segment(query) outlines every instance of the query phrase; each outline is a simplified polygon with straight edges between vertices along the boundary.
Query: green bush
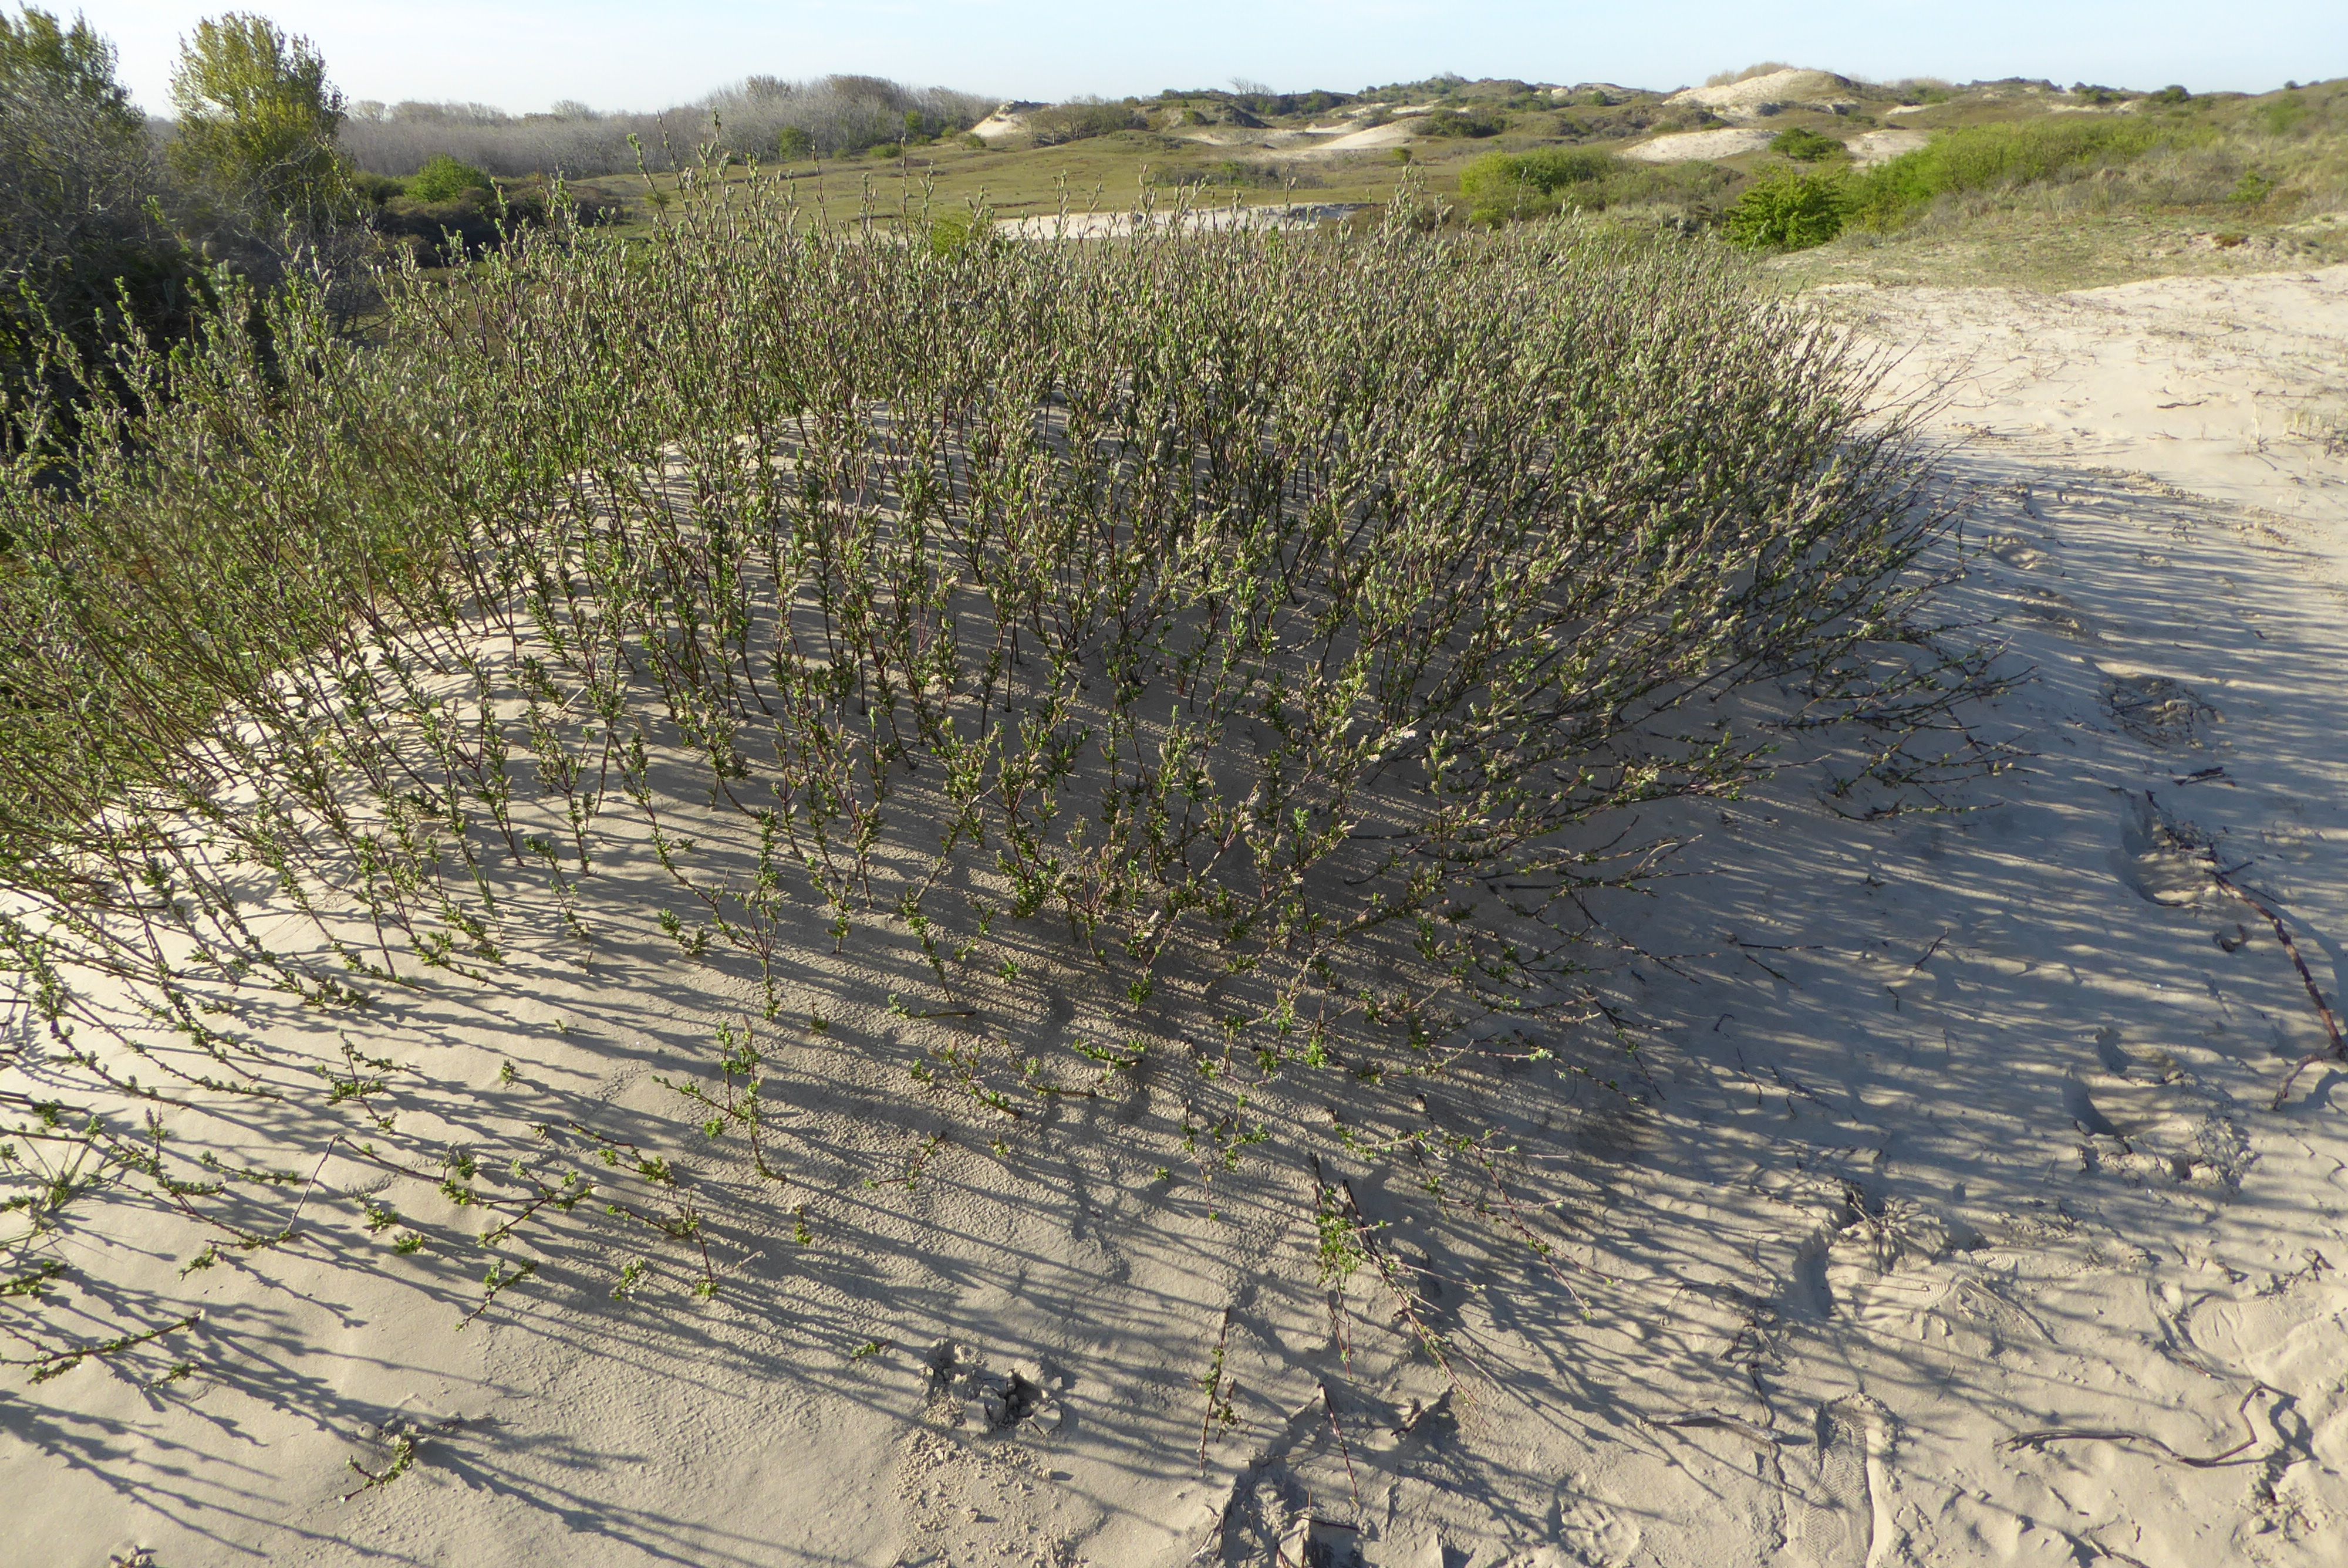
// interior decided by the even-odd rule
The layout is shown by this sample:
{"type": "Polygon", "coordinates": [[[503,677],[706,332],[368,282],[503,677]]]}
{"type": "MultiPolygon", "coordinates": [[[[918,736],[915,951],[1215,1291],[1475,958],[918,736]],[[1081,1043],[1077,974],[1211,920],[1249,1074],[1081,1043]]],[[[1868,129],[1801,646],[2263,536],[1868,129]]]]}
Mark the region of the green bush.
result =
{"type": "Polygon", "coordinates": [[[1554,213],[1569,205],[1595,211],[1631,198],[1655,194],[1666,186],[1666,177],[1601,151],[1551,148],[1515,154],[1493,153],[1475,159],[1461,171],[1460,192],[1472,221],[1488,224],[1554,213]]]}
{"type": "Polygon", "coordinates": [[[785,163],[803,161],[813,157],[816,149],[812,133],[798,126],[785,126],[778,131],[777,140],[777,156],[785,163]]]}
{"type": "Polygon", "coordinates": [[[2276,135],[2287,135],[2299,127],[2308,115],[2310,107],[2305,97],[2296,91],[2290,91],[2259,107],[2259,118],[2268,131],[2276,135]]]}
{"type": "Polygon", "coordinates": [[[1769,150],[1797,161],[1816,162],[1843,149],[1841,142],[1802,127],[1792,127],[1779,133],[1769,142],[1769,150]]]}
{"type": "Polygon", "coordinates": [[[183,44],[170,89],[178,128],[169,153],[182,174],[232,209],[252,209],[304,231],[328,231],[350,216],[356,200],[350,165],[335,144],[345,114],[343,95],[327,81],[323,60],[309,39],[288,35],[266,18],[241,12],[199,22],[183,44]]]}
{"type": "Polygon", "coordinates": [[[1849,200],[1844,180],[1835,174],[1784,174],[1761,180],[1746,190],[1726,216],[1726,233],[1731,242],[1746,249],[1790,251],[1814,247],[1837,237],[1844,224],[1849,200]]]}
{"type": "Polygon", "coordinates": [[[970,210],[957,208],[931,219],[926,227],[927,244],[932,254],[941,257],[954,256],[971,248],[994,242],[991,220],[970,210]]]}
{"type": "Polygon", "coordinates": [[[1426,137],[1479,138],[1498,135],[1507,128],[1507,117],[1496,110],[1480,107],[1464,110],[1442,109],[1426,117],[1417,133],[1426,137]]]}
{"type": "Polygon", "coordinates": [[[429,159],[419,171],[406,181],[406,194],[417,200],[429,203],[446,202],[469,189],[490,192],[494,188],[490,177],[478,168],[461,162],[444,153],[429,159]]]}
{"type": "Polygon", "coordinates": [[[2131,118],[2067,117],[2056,119],[1968,127],[1941,134],[1931,144],[1859,175],[1851,189],[1851,219],[1875,228],[1893,227],[1944,195],[2000,190],[2053,179],[2075,170],[2125,162],[2160,147],[2176,145],[2188,138],[2187,130],[2131,118]]]}

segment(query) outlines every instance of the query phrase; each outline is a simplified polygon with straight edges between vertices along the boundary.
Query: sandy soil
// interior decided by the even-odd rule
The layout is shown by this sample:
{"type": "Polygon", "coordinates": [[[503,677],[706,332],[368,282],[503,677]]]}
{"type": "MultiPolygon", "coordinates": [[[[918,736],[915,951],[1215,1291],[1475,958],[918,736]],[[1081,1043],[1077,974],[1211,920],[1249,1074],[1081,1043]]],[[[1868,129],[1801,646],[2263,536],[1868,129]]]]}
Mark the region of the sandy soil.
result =
{"type": "Polygon", "coordinates": [[[1924,132],[1897,129],[1865,132],[1846,143],[1856,165],[1866,167],[1883,162],[1924,147],[1931,138],[1924,132]]]}
{"type": "MultiPolygon", "coordinates": [[[[201,1305],[191,1375],[152,1387],[98,1363],[0,1397],[0,1541],[11,1563],[99,1564],[1239,1564],[1359,1527],[1363,1561],[1385,1568],[2078,1565],[2333,1564],[2348,1524],[2348,1071],[2319,1064],[2274,1108],[2285,1073],[2328,1038],[2270,910],[2328,999],[2348,988],[2348,511],[2338,461],[2281,435],[2284,413],[2347,374],[2348,268],[2313,276],[2159,283],[2042,300],[1997,292],[1840,293],[1830,303],[1901,353],[1899,387],[1938,390],[1947,498],[1967,523],[1948,604],[2012,683],[1964,714],[1998,773],[1890,793],[1845,789],[1852,755],[1791,745],[1767,788],[1676,824],[1694,840],[1663,897],[1607,910],[1624,940],[1604,979],[1636,1041],[1544,1112],[1570,1243],[1554,1278],[1509,1260],[1430,1282],[1462,1373],[1452,1388],[1363,1301],[1344,1357],[1308,1269],[1289,1287],[1249,1282],[1298,1235],[1241,1228],[1118,1152],[1171,1112],[1149,1100],[1074,1102],[1072,1154],[1025,1163],[947,1148],[916,1190],[888,1184],[803,1205],[713,1152],[681,1177],[725,1240],[716,1299],[613,1300],[606,1257],[562,1255],[465,1330],[480,1259],[340,1236],[181,1276],[191,1247],[170,1214],[124,1203],[70,1230],[66,1255],[128,1303],[201,1305]],[[413,1469],[358,1495],[349,1460],[380,1470],[397,1434],[416,1443],[413,1469]],[[1219,1430],[1197,1382],[1221,1337],[1232,1422],[1219,1430]]],[[[681,1115],[659,1078],[688,1072],[742,999],[653,936],[582,958],[553,938],[513,952],[519,985],[445,985],[394,999],[363,1045],[400,1066],[383,1109],[467,1128],[585,1119],[650,1143],[681,1115]]],[[[831,1020],[778,1055],[794,1138],[848,1158],[902,1023],[810,945],[798,1005],[831,1020]]],[[[343,1146],[324,1144],[294,1209],[351,1215],[370,1196],[454,1224],[343,1146]]],[[[232,1163],[270,1158],[273,1112],[204,1125],[232,1163]]],[[[335,1050],[316,1020],[288,1014],[271,1036],[294,1061],[335,1050]]]]}
{"type": "Polygon", "coordinates": [[[1727,159],[1766,148],[1775,132],[1755,128],[1720,128],[1661,136],[1622,149],[1622,157],[1653,163],[1668,163],[1727,159]]]}
{"type": "Polygon", "coordinates": [[[1308,146],[1300,146],[1291,150],[1342,151],[1401,146],[1415,136],[1421,122],[1416,117],[1396,118],[1382,125],[1350,130],[1308,146]]]}
{"type": "Polygon", "coordinates": [[[991,145],[1014,139],[1026,133],[1025,112],[1046,106],[1037,102],[1012,101],[1001,105],[972,128],[972,133],[991,145]]]}

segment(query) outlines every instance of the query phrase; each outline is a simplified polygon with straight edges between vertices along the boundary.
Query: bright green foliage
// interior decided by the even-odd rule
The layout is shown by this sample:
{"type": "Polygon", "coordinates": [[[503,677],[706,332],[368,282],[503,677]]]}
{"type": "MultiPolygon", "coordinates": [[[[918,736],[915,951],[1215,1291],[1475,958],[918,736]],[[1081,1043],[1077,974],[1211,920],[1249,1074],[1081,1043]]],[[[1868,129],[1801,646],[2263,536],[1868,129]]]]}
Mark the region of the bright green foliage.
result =
{"type": "Polygon", "coordinates": [[[2277,189],[2278,182],[2271,177],[2252,169],[2244,172],[2227,200],[2238,205],[2253,206],[2263,203],[2277,189]]]}
{"type": "Polygon", "coordinates": [[[949,210],[930,221],[927,228],[928,246],[933,254],[941,256],[952,255],[970,247],[988,243],[991,238],[991,221],[983,215],[965,209],[949,210]]]}
{"type": "Polygon", "coordinates": [[[777,157],[785,163],[803,161],[813,157],[816,149],[812,135],[801,127],[787,125],[781,128],[777,136],[777,157]]]}
{"type": "Polygon", "coordinates": [[[1849,199],[1843,179],[1836,175],[1806,174],[1777,176],[1762,179],[1747,189],[1726,216],[1726,234],[1731,242],[1745,249],[1792,251],[1818,246],[1838,236],[1843,226],[1849,199]]]}
{"type": "Polygon", "coordinates": [[[1822,159],[1841,149],[1841,142],[1802,127],[1791,127],[1776,135],[1769,144],[1769,150],[1797,161],[1813,162],[1822,159]]]}
{"type": "Polygon", "coordinates": [[[1473,160],[1461,172],[1460,191],[1473,221],[1488,224],[1553,214],[1569,206],[1594,211],[1625,200],[1652,194],[1668,183],[1669,176],[1626,162],[1608,153],[1586,149],[1547,148],[1517,154],[1493,153],[1473,160]]]}
{"type": "Polygon", "coordinates": [[[2132,118],[2083,117],[1970,127],[1941,134],[1929,145],[1863,173],[1852,184],[1853,219],[1873,227],[1892,227],[1944,195],[1993,190],[2057,178],[2073,171],[2127,161],[2158,148],[2191,139],[2191,130],[2132,118]]]}
{"type": "Polygon", "coordinates": [[[200,22],[183,47],[170,91],[179,127],[170,155],[181,171],[232,203],[259,208],[304,228],[327,226],[347,215],[355,199],[350,172],[335,142],[345,114],[343,96],[325,78],[324,62],[308,40],[289,36],[263,16],[234,13],[200,22]]]}
{"type": "Polygon", "coordinates": [[[443,153],[433,157],[406,184],[406,194],[416,200],[427,202],[447,201],[469,190],[493,191],[493,181],[485,172],[443,153]]]}

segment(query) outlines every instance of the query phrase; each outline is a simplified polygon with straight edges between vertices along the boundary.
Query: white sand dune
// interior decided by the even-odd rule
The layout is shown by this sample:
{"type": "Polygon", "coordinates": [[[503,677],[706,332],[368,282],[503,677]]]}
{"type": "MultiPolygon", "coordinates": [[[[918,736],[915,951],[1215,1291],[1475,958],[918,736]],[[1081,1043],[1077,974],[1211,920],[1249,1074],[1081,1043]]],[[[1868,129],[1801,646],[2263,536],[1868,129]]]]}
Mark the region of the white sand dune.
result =
{"type": "MultiPolygon", "coordinates": [[[[2326,1031],[2265,914],[2280,918],[2325,995],[2348,991],[2348,523],[2338,460],[2283,435],[2285,415],[2348,377],[2348,272],[2159,283],[2040,300],[1995,291],[1846,293],[1832,303],[1904,354],[1902,386],[1944,385],[1945,499],[1966,509],[1968,550],[1948,601],[2013,683],[1963,711],[1986,773],[1851,787],[1855,753],[1792,744],[1766,788],[1675,820],[1693,841],[1665,897],[1605,907],[1625,943],[1601,979],[1638,1050],[1605,1055],[1546,1112],[1570,1241],[1553,1277],[1509,1256],[1430,1283],[1462,1368],[1457,1389],[1365,1307],[1341,1355],[1313,1280],[1233,1296],[1250,1266],[1300,1238],[1233,1226],[1194,1185],[1157,1180],[1138,1142],[1178,1112],[1150,1091],[1061,1102],[1059,1153],[1028,1159],[948,1146],[912,1181],[836,1194],[767,1182],[714,1146],[673,1178],[721,1235],[713,1300],[613,1301],[605,1257],[563,1254],[462,1332],[483,1265],[468,1248],[400,1256],[337,1231],[182,1276],[192,1233],[170,1212],[123,1199],[66,1232],[63,1254],[128,1311],[203,1310],[185,1378],[153,1389],[93,1363],[0,1402],[0,1486],[8,1563],[209,1564],[1238,1564],[1358,1524],[1368,1564],[1890,1568],[1901,1564],[2332,1565],[2348,1532],[2348,1069],[2312,1067],[2279,1111],[2274,1091],[2326,1031]],[[348,1460],[379,1471],[401,1433],[416,1445],[407,1473],[359,1494],[348,1460]],[[1232,1422],[1218,1425],[1197,1382],[1221,1338],[1232,1422]]],[[[579,893],[640,936],[582,950],[552,925],[511,953],[520,985],[444,980],[387,999],[360,1043],[388,1062],[380,1110],[461,1139],[505,1123],[674,1142],[683,1112],[658,1078],[691,1074],[747,997],[718,969],[685,964],[633,902],[624,863],[579,893]]],[[[777,1119],[798,1160],[854,1165],[880,1108],[905,1100],[889,1052],[911,1025],[810,930],[791,1006],[829,1021],[774,1043],[777,1119]]],[[[331,1143],[255,1203],[351,1216],[369,1196],[448,1226],[481,1223],[331,1143]]],[[[235,1164],[283,1159],[273,1107],[185,1124],[235,1164]]],[[[345,1063],[331,1027],[292,1007],[268,1034],[287,1062],[345,1063]]],[[[920,1123],[877,1153],[920,1151],[920,1123]]]]}
{"type": "Polygon", "coordinates": [[[1382,125],[1347,131],[1298,150],[1322,151],[1343,151],[1400,146],[1417,134],[1423,124],[1422,117],[1408,117],[1395,119],[1382,125]]]}
{"type": "Polygon", "coordinates": [[[1720,128],[1661,136],[1623,149],[1622,156],[1644,162],[1669,163],[1726,159],[1759,150],[1767,146],[1775,133],[1765,129],[1743,128],[1720,128]]]}
{"type": "Polygon", "coordinates": [[[1045,107],[1043,103],[1014,100],[1004,103],[973,127],[971,133],[992,145],[1009,141],[1027,132],[1025,115],[1029,111],[1045,107]]]}
{"type": "Polygon", "coordinates": [[[1665,99],[1665,104],[1702,107],[1732,120],[1756,118],[1780,108],[1792,107],[1828,108],[1853,102],[1853,84],[1834,73],[1810,69],[1790,68],[1748,77],[1731,83],[1683,89],[1665,99]]]}

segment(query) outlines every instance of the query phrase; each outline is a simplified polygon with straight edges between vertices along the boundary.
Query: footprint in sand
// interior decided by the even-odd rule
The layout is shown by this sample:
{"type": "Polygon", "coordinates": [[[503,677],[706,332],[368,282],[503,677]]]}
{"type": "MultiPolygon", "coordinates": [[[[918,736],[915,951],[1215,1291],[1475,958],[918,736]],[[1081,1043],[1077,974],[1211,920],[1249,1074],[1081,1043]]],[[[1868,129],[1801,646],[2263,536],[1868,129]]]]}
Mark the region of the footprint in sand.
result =
{"type": "Polygon", "coordinates": [[[1860,1395],[1821,1407],[1816,1423],[1817,1443],[1807,1454],[1789,1450],[1784,1467],[1788,1488],[1786,1562],[1802,1568],[1876,1568],[1892,1551],[1888,1470],[1891,1440],[1890,1418],[1875,1400],[1860,1395]]]}
{"type": "Polygon", "coordinates": [[[1593,1497],[1581,1492],[1577,1477],[1559,1497],[1557,1537],[1566,1554],[1564,1563],[1581,1568],[1629,1568],[1641,1543],[1642,1533],[1636,1522],[1593,1497]]]}

